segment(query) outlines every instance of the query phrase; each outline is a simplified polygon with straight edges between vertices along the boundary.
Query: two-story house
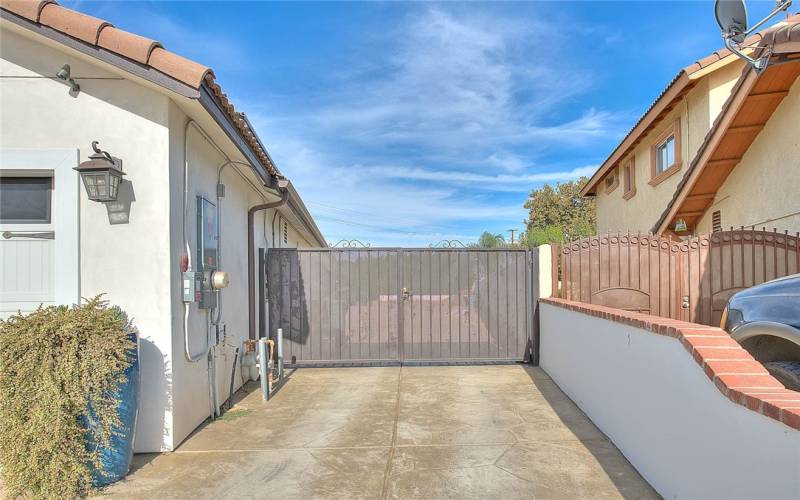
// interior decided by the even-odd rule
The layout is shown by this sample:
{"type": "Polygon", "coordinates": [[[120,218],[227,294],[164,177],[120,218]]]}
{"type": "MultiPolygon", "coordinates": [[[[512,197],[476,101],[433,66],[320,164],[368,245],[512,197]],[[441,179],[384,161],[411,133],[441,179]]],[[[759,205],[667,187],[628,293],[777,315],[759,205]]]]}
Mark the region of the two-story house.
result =
{"type": "Polygon", "coordinates": [[[800,15],[793,15],[745,41],[749,54],[770,57],[770,66],[760,74],[728,50],[718,51],[681,70],[584,186],[581,195],[597,197],[598,233],[625,230],[680,235],[706,233],[726,227],[772,227],[793,232],[800,230],[800,199],[795,195],[800,179],[800,135],[798,131],[800,112],[800,86],[796,83],[800,65],[800,15]]]}

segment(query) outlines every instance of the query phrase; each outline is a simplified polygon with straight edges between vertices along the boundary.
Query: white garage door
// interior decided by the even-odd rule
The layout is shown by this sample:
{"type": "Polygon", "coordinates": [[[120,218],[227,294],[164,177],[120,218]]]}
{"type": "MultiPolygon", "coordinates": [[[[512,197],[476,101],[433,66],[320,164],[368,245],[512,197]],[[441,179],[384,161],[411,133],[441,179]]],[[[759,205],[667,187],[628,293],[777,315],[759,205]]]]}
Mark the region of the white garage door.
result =
{"type": "Polygon", "coordinates": [[[12,151],[4,150],[1,157],[0,170],[0,319],[19,311],[28,312],[35,310],[39,305],[70,304],[78,300],[78,173],[71,169],[76,165],[77,151],[12,151]]]}

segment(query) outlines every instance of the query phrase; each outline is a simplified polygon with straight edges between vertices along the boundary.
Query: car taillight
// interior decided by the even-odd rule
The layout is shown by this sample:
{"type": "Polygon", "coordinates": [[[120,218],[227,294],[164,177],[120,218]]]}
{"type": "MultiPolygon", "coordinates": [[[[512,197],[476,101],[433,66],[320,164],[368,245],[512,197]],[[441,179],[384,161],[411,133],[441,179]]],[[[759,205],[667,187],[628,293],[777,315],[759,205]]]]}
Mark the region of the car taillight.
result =
{"type": "Polygon", "coordinates": [[[728,308],[727,304],[722,313],[720,321],[720,328],[725,329],[728,317],[728,308]]]}

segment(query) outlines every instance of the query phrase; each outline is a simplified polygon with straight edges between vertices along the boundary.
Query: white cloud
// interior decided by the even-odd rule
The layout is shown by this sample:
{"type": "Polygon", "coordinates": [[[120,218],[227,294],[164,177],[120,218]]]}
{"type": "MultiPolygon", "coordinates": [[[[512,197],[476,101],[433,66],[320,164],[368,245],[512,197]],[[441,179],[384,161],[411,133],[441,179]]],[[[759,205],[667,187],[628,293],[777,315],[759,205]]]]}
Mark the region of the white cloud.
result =
{"type": "Polygon", "coordinates": [[[472,172],[441,170],[431,170],[420,168],[390,167],[386,166],[368,167],[359,168],[364,173],[374,178],[398,179],[432,181],[448,183],[469,183],[475,188],[493,189],[529,191],[532,184],[566,181],[593,174],[597,170],[597,165],[590,165],[566,171],[549,171],[541,173],[512,175],[506,174],[490,175],[472,172]]]}
{"type": "Polygon", "coordinates": [[[341,140],[363,145],[411,143],[461,154],[469,148],[489,150],[491,154],[515,146],[537,147],[535,140],[544,138],[551,142],[580,143],[588,138],[610,134],[609,123],[615,115],[589,110],[582,116],[559,123],[551,123],[551,111],[589,87],[593,77],[581,68],[574,68],[559,60],[557,47],[553,47],[552,40],[559,32],[542,21],[519,22],[483,11],[466,15],[457,15],[435,8],[416,15],[386,36],[399,41],[383,62],[380,78],[370,70],[367,77],[355,76],[339,89],[327,89],[331,103],[321,109],[286,118],[292,125],[319,132],[336,133],[341,140]]]}
{"type": "Polygon", "coordinates": [[[334,82],[321,93],[293,106],[278,102],[243,103],[239,108],[246,110],[281,170],[295,183],[328,240],[357,238],[375,245],[427,245],[443,239],[473,240],[482,230],[521,227],[528,212],[522,207],[527,192],[544,182],[564,181],[593,173],[595,166],[552,168],[538,158],[544,151],[578,147],[618,133],[618,116],[602,110],[564,113],[561,107],[590,87],[593,77],[581,66],[562,59],[552,41],[562,30],[541,20],[520,22],[479,7],[457,15],[442,8],[424,8],[398,23],[397,28],[380,35],[389,51],[375,51],[373,60],[357,61],[330,80],[334,82]]]}

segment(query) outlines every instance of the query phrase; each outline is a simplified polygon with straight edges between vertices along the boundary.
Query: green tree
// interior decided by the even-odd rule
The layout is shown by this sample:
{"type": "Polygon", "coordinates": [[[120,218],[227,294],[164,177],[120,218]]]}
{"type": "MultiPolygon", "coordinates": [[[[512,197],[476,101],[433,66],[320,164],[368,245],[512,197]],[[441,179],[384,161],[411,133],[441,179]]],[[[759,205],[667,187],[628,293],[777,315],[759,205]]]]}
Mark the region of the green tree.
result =
{"type": "Polygon", "coordinates": [[[482,248],[497,248],[506,246],[505,240],[501,234],[497,233],[497,234],[484,231],[480,236],[477,244],[472,245],[475,247],[482,248]]]}
{"type": "Polygon", "coordinates": [[[535,227],[527,230],[520,236],[520,245],[532,248],[545,244],[565,241],[566,239],[564,231],[560,228],[554,225],[542,227],[535,227]]]}
{"type": "Polygon", "coordinates": [[[580,196],[580,190],[587,180],[585,177],[576,180],[562,183],[556,183],[555,187],[547,184],[537,189],[532,190],[524,206],[529,212],[528,218],[526,222],[526,232],[521,239],[528,246],[536,246],[546,243],[560,242],[589,236],[596,233],[596,207],[594,198],[580,196]]]}

